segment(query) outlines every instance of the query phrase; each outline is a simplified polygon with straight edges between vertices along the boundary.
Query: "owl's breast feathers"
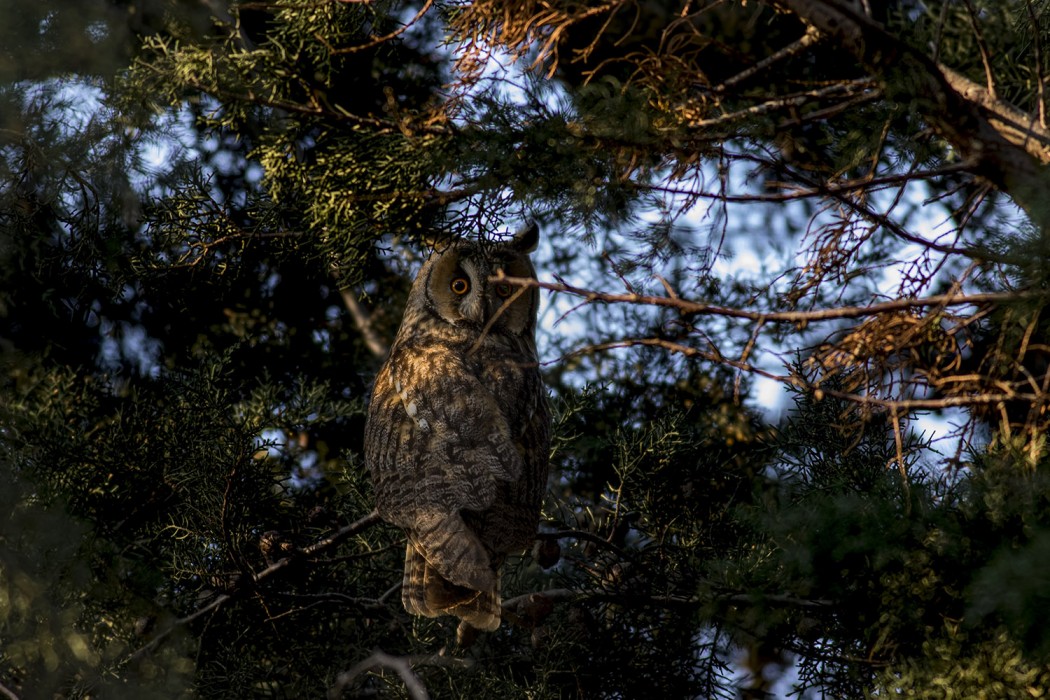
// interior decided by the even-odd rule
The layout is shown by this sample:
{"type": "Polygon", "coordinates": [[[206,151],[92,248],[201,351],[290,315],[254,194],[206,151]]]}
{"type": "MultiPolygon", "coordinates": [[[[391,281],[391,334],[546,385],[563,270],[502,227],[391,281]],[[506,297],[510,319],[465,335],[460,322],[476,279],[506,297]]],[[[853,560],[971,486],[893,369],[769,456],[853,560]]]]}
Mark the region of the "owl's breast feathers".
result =
{"type": "Polygon", "coordinates": [[[385,520],[410,529],[420,512],[482,511],[500,501],[539,507],[536,492],[542,493],[546,483],[548,424],[544,393],[535,362],[505,354],[496,361],[483,351],[469,357],[462,347],[410,340],[396,344],[376,380],[365,438],[366,457],[376,486],[377,504],[385,520]]]}

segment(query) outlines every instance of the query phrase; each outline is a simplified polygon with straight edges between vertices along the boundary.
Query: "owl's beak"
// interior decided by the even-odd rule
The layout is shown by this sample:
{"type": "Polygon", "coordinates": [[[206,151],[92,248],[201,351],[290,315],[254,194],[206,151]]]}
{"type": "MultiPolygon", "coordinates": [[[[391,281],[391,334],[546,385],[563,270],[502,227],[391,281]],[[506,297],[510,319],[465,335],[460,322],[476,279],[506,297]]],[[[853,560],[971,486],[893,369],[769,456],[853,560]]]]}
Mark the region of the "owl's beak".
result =
{"type": "Polygon", "coordinates": [[[484,296],[480,294],[472,294],[470,298],[466,299],[460,308],[461,313],[465,319],[472,323],[480,325],[484,325],[487,321],[489,314],[485,303],[484,296]]]}
{"type": "Polygon", "coordinates": [[[487,298],[487,305],[485,323],[489,322],[501,312],[504,300],[497,297],[487,298]]]}

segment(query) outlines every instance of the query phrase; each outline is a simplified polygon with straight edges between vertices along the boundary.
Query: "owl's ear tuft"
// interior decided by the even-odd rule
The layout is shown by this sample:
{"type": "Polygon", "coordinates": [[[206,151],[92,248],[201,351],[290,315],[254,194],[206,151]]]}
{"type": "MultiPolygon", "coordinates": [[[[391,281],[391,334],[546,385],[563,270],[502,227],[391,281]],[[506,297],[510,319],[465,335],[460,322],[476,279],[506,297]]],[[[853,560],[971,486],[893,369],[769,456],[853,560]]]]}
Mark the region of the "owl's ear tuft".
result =
{"type": "Polygon", "coordinates": [[[536,250],[539,240],[540,229],[536,221],[530,218],[526,223],[513,237],[511,242],[511,246],[522,253],[530,253],[536,250]]]}

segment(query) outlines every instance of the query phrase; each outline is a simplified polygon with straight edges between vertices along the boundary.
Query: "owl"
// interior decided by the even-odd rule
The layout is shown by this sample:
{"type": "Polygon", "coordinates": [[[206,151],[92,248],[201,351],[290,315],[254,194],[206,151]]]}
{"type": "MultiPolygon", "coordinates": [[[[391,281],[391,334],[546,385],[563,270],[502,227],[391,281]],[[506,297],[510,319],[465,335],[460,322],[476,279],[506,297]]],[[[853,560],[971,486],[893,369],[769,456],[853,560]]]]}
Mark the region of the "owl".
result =
{"type": "Polygon", "coordinates": [[[500,624],[500,568],[507,555],[527,548],[535,539],[542,499],[546,490],[550,436],[550,416],[538,366],[535,336],[539,291],[534,287],[520,287],[493,278],[501,271],[509,277],[536,277],[529,255],[539,242],[539,229],[533,223],[504,243],[457,241],[435,249],[421,269],[411,289],[401,326],[374,384],[365,433],[365,459],[373,478],[378,511],[383,519],[403,529],[407,536],[402,602],[409,613],[433,617],[450,614],[478,630],[495,630],[500,624]]]}

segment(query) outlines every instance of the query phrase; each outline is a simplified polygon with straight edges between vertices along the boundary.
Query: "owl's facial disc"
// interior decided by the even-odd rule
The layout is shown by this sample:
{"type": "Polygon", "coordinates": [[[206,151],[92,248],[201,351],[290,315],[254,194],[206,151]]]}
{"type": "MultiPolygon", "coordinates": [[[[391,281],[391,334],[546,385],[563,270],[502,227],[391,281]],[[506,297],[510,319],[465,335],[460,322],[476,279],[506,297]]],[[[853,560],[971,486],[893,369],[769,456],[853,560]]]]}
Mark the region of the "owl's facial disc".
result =
{"type": "Polygon", "coordinates": [[[457,326],[513,335],[531,334],[538,302],[538,289],[521,289],[516,285],[497,279],[502,275],[509,277],[534,277],[535,273],[528,257],[513,249],[487,246],[458,245],[435,254],[432,259],[423,283],[426,289],[426,305],[445,322],[457,326]]]}
{"type": "Polygon", "coordinates": [[[487,284],[487,271],[482,269],[472,259],[460,259],[460,271],[453,275],[451,285],[455,285],[460,278],[467,280],[467,291],[457,292],[454,288],[452,292],[457,298],[457,302],[460,314],[464,319],[474,324],[483,325],[486,321],[485,289],[487,284]]]}

